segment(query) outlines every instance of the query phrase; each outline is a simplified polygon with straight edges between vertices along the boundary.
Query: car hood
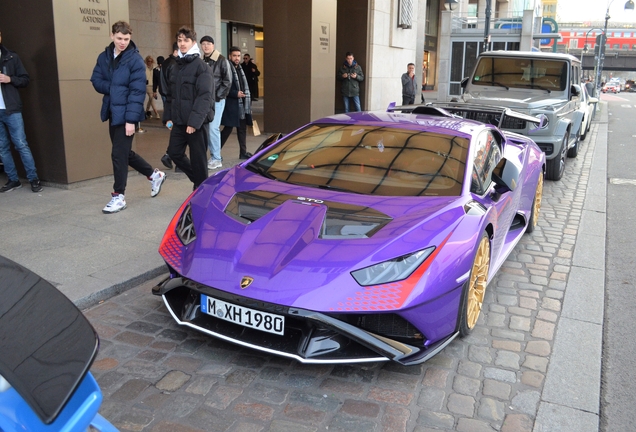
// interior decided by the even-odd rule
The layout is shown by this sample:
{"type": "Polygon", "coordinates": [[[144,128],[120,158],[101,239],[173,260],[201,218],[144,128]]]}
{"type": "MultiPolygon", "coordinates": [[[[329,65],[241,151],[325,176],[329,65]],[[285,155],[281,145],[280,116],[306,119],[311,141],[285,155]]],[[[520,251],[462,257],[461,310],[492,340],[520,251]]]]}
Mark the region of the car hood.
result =
{"type": "Polygon", "coordinates": [[[511,89],[510,90],[478,91],[472,91],[463,95],[463,100],[468,103],[492,106],[503,106],[521,112],[526,112],[535,109],[540,109],[548,107],[553,107],[557,108],[564,104],[564,100],[561,98],[550,97],[545,91],[537,90],[530,92],[526,90],[518,91],[511,89]]]}
{"type": "Polygon", "coordinates": [[[183,275],[205,285],[271,302],[314,309],[326,299],[354,295],[362,289],[355,281],[349,272],[443,243],[456,228],[464,216],[463,199],[459,197],[390,197],[361,195],[297,186],[267,179],[236,166],[215,185],[211,182],[204,183],[190,201],[197,239],[183,251],[183,275]],[[249,221],[236,216],[236,199],[255,208],[265,208],[259,217],[249,221]],[[328,235],[324,229],[329,219],[340,235],[328,235]],[[241,290],[241,280],[246,277],[254,280],[245,292],[241,290]],[[365,224],[347,226],[347,221],[355,220],[358,215],[365,224]],[[377,225],[368,231],[366,224],[377,225]]]}

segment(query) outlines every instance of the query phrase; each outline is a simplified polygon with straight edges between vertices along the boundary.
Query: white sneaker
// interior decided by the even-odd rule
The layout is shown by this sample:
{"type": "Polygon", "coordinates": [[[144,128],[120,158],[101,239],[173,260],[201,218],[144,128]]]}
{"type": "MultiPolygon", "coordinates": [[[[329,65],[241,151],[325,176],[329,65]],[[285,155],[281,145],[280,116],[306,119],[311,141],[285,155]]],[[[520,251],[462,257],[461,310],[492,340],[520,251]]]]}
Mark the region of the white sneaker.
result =
{"type": "Polygon", "coordinates": [[[208,162],[208,166],[207,164],[208,169],[212,170],[215,169],[220,168],[222,167],[222,163],[221,160],[217,160],[211,159],[208,162]]]}
{"type": "Polygon", "coordinates": [[[111,199],[109,203],[102,209],[103,213],[108,214],[119,212],[127,207],[125,200],[125,196],[122,194],[114,194],[111,199]]]}
{"type": "Polygon", "coordinates": [[[150,184],[151,182],[151,197],[155,197],[160,193],[161,187],[166,178],[166,174],[156,168],[151,176],[150,184]]]}

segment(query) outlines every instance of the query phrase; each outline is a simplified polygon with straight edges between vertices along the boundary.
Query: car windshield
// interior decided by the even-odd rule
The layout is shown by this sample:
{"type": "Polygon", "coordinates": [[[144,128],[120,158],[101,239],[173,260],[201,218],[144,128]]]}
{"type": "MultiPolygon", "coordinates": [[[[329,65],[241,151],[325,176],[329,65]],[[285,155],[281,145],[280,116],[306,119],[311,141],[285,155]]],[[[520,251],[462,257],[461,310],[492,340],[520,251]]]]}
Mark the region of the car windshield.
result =
{"type": "Polygon", "coordinates": [[[527,58],[505,57],[480,57],[471,83],[475,85],[492,86],[505,86],[511,88],[526,88],[553,91],[565,91],[568,80],[568,65],[566,61],[527,58]]]}
{"type": "Polygon", "coordinates": [[[362,194],[386,196],[456,196],[461,193],[469,142],[467,138],[447,134],[367,125],[318,124],[309,126],[282,141],[250,164],[246,168],[272,179],[288,183],[362,194]]]}

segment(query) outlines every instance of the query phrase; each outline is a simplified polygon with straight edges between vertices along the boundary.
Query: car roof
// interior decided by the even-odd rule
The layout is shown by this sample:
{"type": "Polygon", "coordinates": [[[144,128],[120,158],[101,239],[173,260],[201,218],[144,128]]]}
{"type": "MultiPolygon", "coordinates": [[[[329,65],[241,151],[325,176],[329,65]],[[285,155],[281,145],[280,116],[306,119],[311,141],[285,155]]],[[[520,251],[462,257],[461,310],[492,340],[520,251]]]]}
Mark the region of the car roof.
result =
{"type": "Polygon", "coordinates": [[[579,59],[569,54],[559,53],[544,52],[528,51],[507,51],[500,50],[496,51],[487,51],[480,54],[480,57],[484,56],[493,57],[513,57],[530,58],[528,57],[539,58],[557,60],[567,60],[576,62],[580,63],[579,59]]]}

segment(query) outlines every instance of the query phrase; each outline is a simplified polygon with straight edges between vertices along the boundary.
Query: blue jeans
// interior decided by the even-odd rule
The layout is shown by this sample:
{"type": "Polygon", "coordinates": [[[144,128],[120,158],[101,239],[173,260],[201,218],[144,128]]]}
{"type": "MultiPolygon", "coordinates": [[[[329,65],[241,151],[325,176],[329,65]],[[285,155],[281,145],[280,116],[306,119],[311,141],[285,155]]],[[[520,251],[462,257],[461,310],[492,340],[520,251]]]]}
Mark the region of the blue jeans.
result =
{"type": "Polygon", "coordinates": [[[20,112],[11,114],[7,114],[6,110],[0,108],[0,157],[4,165],[5,171],[10,181],[15,181],[19,180],[17,171],[10,149],[10,144],[12,141],[20,156],[27,175],[28,180],[31,181],[38,179],[33,157],[27,142],[24,127],[22,115],[20,112]]]}
{"type": "Polygon", "coordinates": [[[350,112],[350,99],[354,99],[353,100],[355,107],[355,111],[360,112],[361,110],[360,100],[359,96],[353,96],[351,97],[343,96],[343,100],[345,109],[345,112],[350,112]]]}
{"type": "Polygon", "coordinates": [[[222,160],[221,153],[221,145],[220,124],[226,101],[225,99],[221,100],[222,101],[215,102],[215,112],[213,121],[209,123],[209,147],[211,159],[219,161],[222,160]]]}

